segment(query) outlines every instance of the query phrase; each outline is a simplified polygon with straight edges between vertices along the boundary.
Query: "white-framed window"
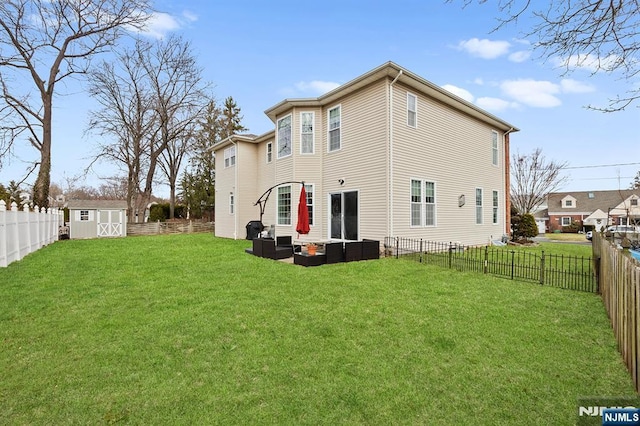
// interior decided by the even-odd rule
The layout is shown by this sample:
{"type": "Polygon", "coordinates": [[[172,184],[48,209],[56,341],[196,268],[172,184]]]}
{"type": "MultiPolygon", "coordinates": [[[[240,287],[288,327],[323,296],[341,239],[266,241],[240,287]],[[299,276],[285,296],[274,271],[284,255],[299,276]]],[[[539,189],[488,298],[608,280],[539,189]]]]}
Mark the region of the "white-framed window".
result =
{"type": "Polygon", "coordinates": [[[292,208],[291,200],[291,185],[287,185],[278,187],[277,196],[277,225],[291,225],[291,206],[292,208]]]}
{"type": "Polygon", "coordinates": [[[224,162],[225,168],[231,167],[235,165],[236,163],[236,147],[235,145],[225,149],[224,154],[224,162]]]}
{"type": "Polygon", "coordinates": [[[565,207],[572,207],[573,205],[573,200],[569,199],[566,199],[565,202],[565,207]]]}
{"type": "Polygon", "coordinates": [[[80,221],[89,221],[89,211],[87,210],[80,210],[80,221]]]}
{"type": "Polygon", "coordinates": [[[306,199],[306,203],[308,211],[309,220],[309,224],[311,227],[314,223],[313,219],[314,217],[314,184],[305,184],[306,199]]]}
{"type": "Polygon", "coordinates": [[[638,206],[638,200],[637,198],[634,198],[630,199],[630,206],[638,206]]]}
{"type": "Polygon", "coordinates": [[[436,199],[435,182],[418,179],[411,179],[410,190],[411,216],[411,226],[417,227],[421,226],[426,227],[436,225],[436,199]]]}
{"type": "Polygon", "coordinates": [[[407,125],[411,127],[417,127],[417,97],[413,94],[407,92],[407,125]]]}
{"type": "Polygon", "coordinates": [[[494,131],[492,131],[492,163],[495,167],[499,165],[499,136],[498,132],[494,131]]]}
{"type": "Polygon", "coordinates": [[[328,111],[328,151],[335,151],[341,149],[341,106],[336,106],[328,111]]]}
{"type": "Polygon", "coordinates": [[[571,217],[562,217],[561,220],[561,225],[564,226],[570,226],[572,222],[571,217]]]}
{"type": "Polygon", "coordinates": [[[476,188],[475,193],[476,218],[476,224],[482,224],[483,222],[483,192],[482,188],[476,188]]]}
{"type": "Polygon", "coordinates": [[[230,214],[234,214],[235,210],[235,199],[234,194],[232,191],[229,196],[229,212],[230,214]]]}
{"type": "Polygon", "coordinates": [[[291,114],[287,116],[282,118],[277,121],[277,158],[279,159],[288,156],[292,154],[292,119],[291,114]]]}
{"type": "Polygon", "coordinates": [[[301,154],[314,154],[314,128],[315,112],[300,112],[300,131],[301,143],[300,150],[301,154]]]}
{"type": "Polygon", "coordinates": [[[499,192],[494,190],[492,193],[492,223],[494,224],[498,224],[499,218],[499,192]]]}
{"type": "Polygon", "coordinates": [[[268,142],[266,145],[266,161],[267,163],[271,163],[273,159],[273,144],[272,142],[268,142]]]}

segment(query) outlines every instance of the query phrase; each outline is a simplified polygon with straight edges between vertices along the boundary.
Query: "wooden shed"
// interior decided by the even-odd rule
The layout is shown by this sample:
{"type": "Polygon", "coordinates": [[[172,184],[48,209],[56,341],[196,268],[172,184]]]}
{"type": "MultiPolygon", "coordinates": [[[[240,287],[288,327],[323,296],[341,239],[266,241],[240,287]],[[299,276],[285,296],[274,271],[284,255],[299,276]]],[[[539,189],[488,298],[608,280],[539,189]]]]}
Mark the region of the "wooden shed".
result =
{"type": "Polygon", "coordinates": [[[67,204],[69,211],[69,230],[71,239],[81,239],[111,237],[124,237],[127,233],[126,227],[127,223],[127,205],[126,201],[114,200],[70,200],[67,204]]]}

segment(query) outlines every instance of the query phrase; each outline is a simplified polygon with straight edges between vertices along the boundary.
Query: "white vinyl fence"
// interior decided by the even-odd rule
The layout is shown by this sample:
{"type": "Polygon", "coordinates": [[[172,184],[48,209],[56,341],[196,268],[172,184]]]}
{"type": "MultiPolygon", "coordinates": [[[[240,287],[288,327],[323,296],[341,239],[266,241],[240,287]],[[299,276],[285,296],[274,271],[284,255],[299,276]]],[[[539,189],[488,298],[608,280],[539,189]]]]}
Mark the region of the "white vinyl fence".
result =
{"type": "Polygon", "coordinates": [[[63,224],[63,211],[56,209],[48,209],[35,207],[31,212],[27,206],[20,210],[14,201],[8,210],[4,200],[0,200],[0,267],[5,267],[13,262],[21,259],[29,253],[36,251],[42,247],[51,243],[58,239],[59,226],[63,224]]]}

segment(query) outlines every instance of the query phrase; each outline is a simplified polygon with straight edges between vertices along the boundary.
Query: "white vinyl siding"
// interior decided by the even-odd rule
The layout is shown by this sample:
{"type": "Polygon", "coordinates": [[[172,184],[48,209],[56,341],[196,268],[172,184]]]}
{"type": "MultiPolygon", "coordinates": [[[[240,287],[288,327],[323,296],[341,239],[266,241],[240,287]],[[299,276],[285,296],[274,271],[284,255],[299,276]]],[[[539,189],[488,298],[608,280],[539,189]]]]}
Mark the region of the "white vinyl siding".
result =
{"type": "Polygon", "coordinates": [[[496,131],[492,131],[492,163],[495,167],[499,165],[499,136],[497,132],[496,131]]]}
{"type": "Polygon", "coordinates": [[[292,141],[292,131],[291,127],[292,125],[291,115],[289,115],[277,121],[277,158],[279,159],[288,156],[292,154],[292,149],[291,145],[292,141]]]}
{"type": "Polygon", "coordinates": [[[314,154],[314,128],[315,114],[312,112],[302,112],[300,115],[300,123],[301,141],[300,150],[301,154],[314,154]]]}
{"type": "Polygon", "coordinates": [[[341,149],[341,106],[336,106],[328,111],[328,151],[335,151],[341,149]]]}
{"type": "Polygon", "coordinates": [[[235,145],[225,149],[224,154],[224,164],[225,168],[231,167],[235,165],[236,163],[236,149],[235,145]]]}
{"type": "Polygon", "coordinates": [[[291,199],[291,185],[283,186],[278,188],[277,205],[277,225],[291,225],[291,210],[292,206],[291,199]]]}
{"type": "Polygon", "coordinates": [[[417,127],[417,97],[413,94],[407,92],[407,125],[411,127],[417,127]]]}
{"type": "Polygon", "coordinates": [[[305,184],[306,198],[306,203],[308,211],[309,220],[309,224],[311,227],[314,223],[314,184],[305,184]]]}
{"type": "Polygon", "coordinates": [[[476,224],[480,224],[479,225],[483,224],[483,190],[480,188],[476,188],[475,193],[476,218],[476,224]]]}
{"type": "Polygon", "coordinates": [[[412,179],[411,182],[410,194],[411,210],[411,227],[420,227],[435,226],[436,222],[436,213],[435,183],[433,182],[416,179],[412,179]]]}
{"type": "Polygon", "coordinates": [[[494,224],[498,224],[499,222],[499,192],[494,190],[492,193],[492,208],[493,206],[492,215],[492,223],[494,224]]]}

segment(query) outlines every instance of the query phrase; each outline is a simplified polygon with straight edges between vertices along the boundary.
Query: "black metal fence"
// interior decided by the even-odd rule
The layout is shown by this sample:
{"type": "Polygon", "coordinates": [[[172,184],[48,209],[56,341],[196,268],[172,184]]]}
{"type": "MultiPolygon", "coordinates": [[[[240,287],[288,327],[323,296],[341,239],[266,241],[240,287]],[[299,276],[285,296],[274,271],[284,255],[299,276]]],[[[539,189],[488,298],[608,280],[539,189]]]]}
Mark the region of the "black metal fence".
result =
{"type": "Polygon", "coordinates": [[[460,271],[470,271],[498,276],[516,280],[534,282],[543,285],[588,292],[599,293],[598,285],[595,273],[593,259],[589,257],[547,254],[543,251],[539,253],[517,250],[510,247],[484,246],[466,246],[455,243],[445,243],[397,237],[385,237],[385,255],[405,258],[417,261],[421,263],[430,264],[460,271]]]}

